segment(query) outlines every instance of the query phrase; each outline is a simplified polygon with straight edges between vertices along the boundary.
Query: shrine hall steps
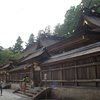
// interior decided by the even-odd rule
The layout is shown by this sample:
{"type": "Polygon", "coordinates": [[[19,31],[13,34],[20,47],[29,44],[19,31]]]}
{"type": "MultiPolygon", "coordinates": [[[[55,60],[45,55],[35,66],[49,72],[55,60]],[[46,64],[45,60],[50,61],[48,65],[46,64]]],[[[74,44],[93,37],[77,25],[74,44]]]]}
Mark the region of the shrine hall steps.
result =
{"type": "Polygon", "coordinates": [[[37,100],[45,98],[46,93],[49,94],[51,90],[51,88],[46,88],[48,89],[44,88],[40,87],[42,88],[40,88],[36,87],[33,89],[26,89],[26,93],[25,93],[19,89],[13,92],[15,94],[23,97],[30,98],[32,100],[37,100]]]}
{"type": "Polygon", "coordinates": [[[9,83],[3,83],[2,88],[5,89],[10,89],[11,88],[11,84],[9,83]]]}

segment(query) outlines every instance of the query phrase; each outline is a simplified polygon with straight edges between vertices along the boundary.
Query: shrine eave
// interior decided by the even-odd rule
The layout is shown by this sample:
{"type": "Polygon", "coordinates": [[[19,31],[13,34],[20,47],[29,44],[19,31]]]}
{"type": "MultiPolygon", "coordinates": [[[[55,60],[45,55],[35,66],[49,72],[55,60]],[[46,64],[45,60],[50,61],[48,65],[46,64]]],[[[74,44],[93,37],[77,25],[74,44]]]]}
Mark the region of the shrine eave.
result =
{"type": "Polygon", "coordinates": [[[100,52],[100,42],[96,42],[98,43],[91,44],[77,49],[66,52],[55,56],[50,57],[41,64],[41,66],[45,66],[45,65],[59,62],[63,60],[71,59],[72,58],[79,57],[85,55],[92,54],[93,53],[100,52]]]}

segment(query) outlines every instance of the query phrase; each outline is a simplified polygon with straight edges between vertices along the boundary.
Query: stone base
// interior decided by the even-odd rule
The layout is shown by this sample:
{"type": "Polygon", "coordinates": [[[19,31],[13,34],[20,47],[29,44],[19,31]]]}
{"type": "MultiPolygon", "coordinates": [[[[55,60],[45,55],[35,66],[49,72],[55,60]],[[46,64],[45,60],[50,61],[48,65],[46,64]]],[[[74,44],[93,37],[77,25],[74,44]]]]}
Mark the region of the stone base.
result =
{"type": "Polygon", "coordinates": [[[20,88],[19,84],[17,83],[12,83],[11,85],[11,89],[16,90],[20,88]]]}
{"type": "Polygon", "coordinates": [[[74,88],[76,87],[70,88],[72,87],[68,88],[65,88],[53,87],[51,93],[51,98],[55,99],[56,100],[100,100],[100,89],[96,88],[91,89],[87,88],[74,88]]]}

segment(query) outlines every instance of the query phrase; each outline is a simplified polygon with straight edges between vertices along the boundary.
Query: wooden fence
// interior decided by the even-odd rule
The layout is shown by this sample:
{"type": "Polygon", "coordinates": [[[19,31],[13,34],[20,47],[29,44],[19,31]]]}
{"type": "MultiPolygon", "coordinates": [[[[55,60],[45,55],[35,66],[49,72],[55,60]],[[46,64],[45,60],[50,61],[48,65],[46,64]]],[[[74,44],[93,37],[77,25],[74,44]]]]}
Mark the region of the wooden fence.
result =
{"type": "Polygon", "coordinates": [[[59,63],[55,65],[53,64],[54,65],[45,66],[43,67],[42,65],[42,69],[41,73],[42,77],[41,78],[42,82],[45,82],[44,75],[45,74],[47,74],[47,83],[50,87],[51,85],[66,86],[81,86],[100,87],[100,56],[94,56],[96,57],[91,57],[74,61],[66,62],[68,61],[61,63],[57,62],[59,63]]]}

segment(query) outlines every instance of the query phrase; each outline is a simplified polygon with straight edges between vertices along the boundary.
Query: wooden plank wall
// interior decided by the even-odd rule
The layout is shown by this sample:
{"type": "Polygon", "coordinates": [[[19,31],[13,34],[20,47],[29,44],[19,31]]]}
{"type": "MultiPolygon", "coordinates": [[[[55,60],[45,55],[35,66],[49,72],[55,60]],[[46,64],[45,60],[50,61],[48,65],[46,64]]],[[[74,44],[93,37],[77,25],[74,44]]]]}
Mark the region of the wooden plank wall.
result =
{"type": "Polygon", "coordinates": [[[4,82],[6,79],[5,74],[0,74],[0,80],[1,78],[4,82]]]}
{"type": "Polygon", "coordinates": [[[30,78],[30,74],[31,74],[29,70],[17,70],[19,71],[10,72],[9,75],[9,81],[12,82],[17,82],[21,81],[24,77],[26,75],[28,75],[30,78]]]}
{"type": "Polygon", "coordinates": [[[32,75],[34,72],[31,72],[30,69],[28,70],[20,70],[12,72],[9,73],[9,82],[15,83],[19,83],[21,81],[23,81],[21,80],[25,77],[24,76],[28,75],[31,81],[32,80],[34,81],[36,86],[38,86],[40,83],[40,71],[35,71],[35,73],[34,80],[32,76],[32,75]]]}
{"type": "Polygon", "coordinates": [[[42,82],[46,83],[45,82],[44,77],[44,74],[47,74],[47,82],[49,86],[53,85],[64,86],[83,86],[87,87],[85,86],[90,87],[88,86],[93,87],[100,87],[100,56],[93,56],[91,57],[90,55],[90,57],[78,60],[70,61],[68,63],[67,59],[65,62],[61,63],[58,62],[58,64],[47,66],[42,67],[44,66],[42,66],[41,74],[42,76],[42,80],[41,78],[42,82]]]}

